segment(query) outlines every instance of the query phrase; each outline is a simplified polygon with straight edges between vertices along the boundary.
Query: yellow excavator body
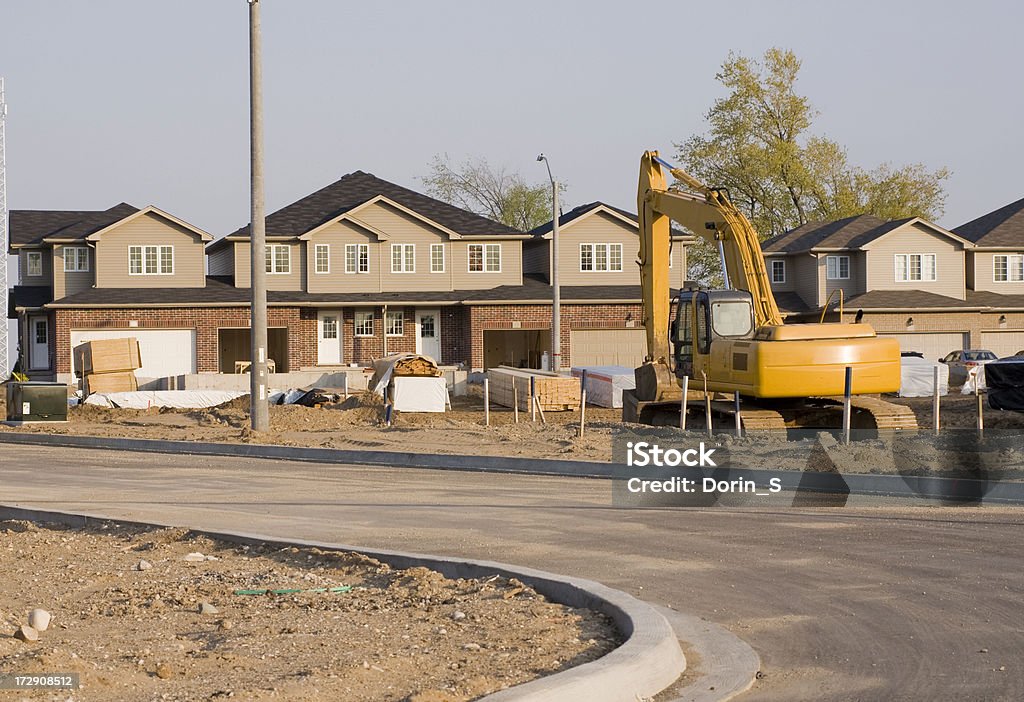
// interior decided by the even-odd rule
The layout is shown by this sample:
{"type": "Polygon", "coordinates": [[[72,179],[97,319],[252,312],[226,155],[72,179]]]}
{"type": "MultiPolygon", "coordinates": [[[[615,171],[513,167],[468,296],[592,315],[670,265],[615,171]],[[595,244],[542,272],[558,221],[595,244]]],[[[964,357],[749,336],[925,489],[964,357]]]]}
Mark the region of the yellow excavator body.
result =
{"type": "Polygon", "coordinates": [[[851,387],[853,396],[897,392],[900,387],[900,349],[897,340],[877,336],[871,325],[859,323],[784,324],[773,294],[757,233],[743,214],[731,203],[725,190],[708,188],[686,173],[663,162],[654,150],[642,156],[638,190],[639,260],[648,356],[643,366],[636,370],[636,400],[644,402],[679,401],[682,375],[690,378],[690,389],[734,393],[755,399],[828,397],[844,394],[847,368],[852,369],[851,387]],[[727,284],[725,291],[681,291],[675,322],[670,325],[671,310],[668,265],[671,220],[718,247],[727,284]],[[662,165],[691,192],[668,187],[662,165]]]}

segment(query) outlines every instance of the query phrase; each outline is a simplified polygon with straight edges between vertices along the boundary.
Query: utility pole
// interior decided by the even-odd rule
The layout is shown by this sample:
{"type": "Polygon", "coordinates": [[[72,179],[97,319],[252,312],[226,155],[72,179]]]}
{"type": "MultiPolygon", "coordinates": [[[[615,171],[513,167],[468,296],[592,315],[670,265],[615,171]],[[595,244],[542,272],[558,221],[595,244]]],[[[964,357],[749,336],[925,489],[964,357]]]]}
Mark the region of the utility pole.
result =
{"type": "Polygon", "coordinates": [[[552,361],[551,370],[556,373],[560,372],[561,355],[560,318],[559,252],[559,220],[560,216],[559,199],[559,187],[557,182],[553,177],[547,157],[542,153],[537,157],[537,161],[543,161],[546,165],[552,188],[552,236],[551,283],[553,290],[552,328],[552,361]]]}
{"type": "Polygon", "coordinates": [[[8,234],[8,215],[6,191],[5,126],[7,108],[5,100],[4,78],[0,76],[0,382],[7,380],[10,374],[9,357],[8,282],[8,259],[7,255],[9,243],[8,234]]]}
{"type": "Polygon", "coordinates": [[[249,5],[250,50],[250,131],[251,153],[251,213],[250,236],[251,292],[251,336],[250,369],[251,429],[263,432],[269,430],[269,407],[267,399],[267,305],[265,255],[265,226],[263,158],[262,86],[260,23],[259,0],[247,0],[249,5]]]}

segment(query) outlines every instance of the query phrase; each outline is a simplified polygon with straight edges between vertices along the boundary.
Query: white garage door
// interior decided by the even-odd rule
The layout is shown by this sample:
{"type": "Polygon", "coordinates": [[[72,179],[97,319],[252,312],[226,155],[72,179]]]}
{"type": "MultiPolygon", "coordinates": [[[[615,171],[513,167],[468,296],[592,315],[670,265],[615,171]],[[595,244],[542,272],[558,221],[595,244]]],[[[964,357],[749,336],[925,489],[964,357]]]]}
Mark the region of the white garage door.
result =
{"type": "Polygon", "coordinates": [[[899,339],[901,352],[919,352],[923,354],[924,358],[933,361],[946,356],[950,351],[966,349],[967,335],[963,333],[922,333],[888,334],[883,333],[878,335],[899,339]]]}
{"type": "Polygon", "coordinates": [[[646,353],[646,337],[644,328],[632,329],[575,330],[570,333],[571,353],[571,364],[576,367],[617,365],[629,368],[635,368],[641,364],[646,353]]]}
{"type": "Polygon", "coordinates": [[[1014,355],[1019,351],[1024,350],[1024,331],[993,331],[981,333],[982,348],[990,350],[1001,358],[1014,355]]]}
{"type": "MultiPolygon", "coordinates": [[[[149,330],[131,328],[114,330],[71,330],[71,349],[86,341],[131,337],[137,338],[139,342],[142,367],[135,372],[137,376],[143,378],[156,378],[176,375],[196,373],[196,349],[195,330],[149,330]]],[[[74,361],[72,357],[72,373],[74,361]]]]}

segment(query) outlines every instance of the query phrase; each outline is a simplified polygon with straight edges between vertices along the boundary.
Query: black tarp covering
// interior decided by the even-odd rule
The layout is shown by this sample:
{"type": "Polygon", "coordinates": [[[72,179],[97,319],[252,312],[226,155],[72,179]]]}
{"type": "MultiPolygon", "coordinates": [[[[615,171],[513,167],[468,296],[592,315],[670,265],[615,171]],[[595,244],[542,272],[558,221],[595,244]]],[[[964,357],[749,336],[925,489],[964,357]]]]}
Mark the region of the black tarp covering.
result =
{"type": "Polygon", "coordinates": [[[988,401],[991,408],[999,410],[1008,410],[1024,412],[1024,357],[1020,360],[1003,360],[985,365],[985,380],[988,390],[988,401]]]}
{"type": "Polygon", "coordinates": [[[1024,388],[1024,356],[1019,360],[1005,360],[997,361],[984,365],[986,386],[990,388],[1024,388]]]}

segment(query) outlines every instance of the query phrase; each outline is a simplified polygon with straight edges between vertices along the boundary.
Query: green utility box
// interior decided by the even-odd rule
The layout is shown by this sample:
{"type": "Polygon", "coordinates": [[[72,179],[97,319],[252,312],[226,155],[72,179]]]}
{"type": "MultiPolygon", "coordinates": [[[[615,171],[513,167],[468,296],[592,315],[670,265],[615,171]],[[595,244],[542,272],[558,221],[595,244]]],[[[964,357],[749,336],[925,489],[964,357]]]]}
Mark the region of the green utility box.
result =
{"type": "Polygon", "coordinates": [[[16,423],[27,422],[67,422],[68,398],[68,388],[66,384],[51,382],[9,382],[7,386],[6,400],[7,406],[7,421],[16,423]]]}

